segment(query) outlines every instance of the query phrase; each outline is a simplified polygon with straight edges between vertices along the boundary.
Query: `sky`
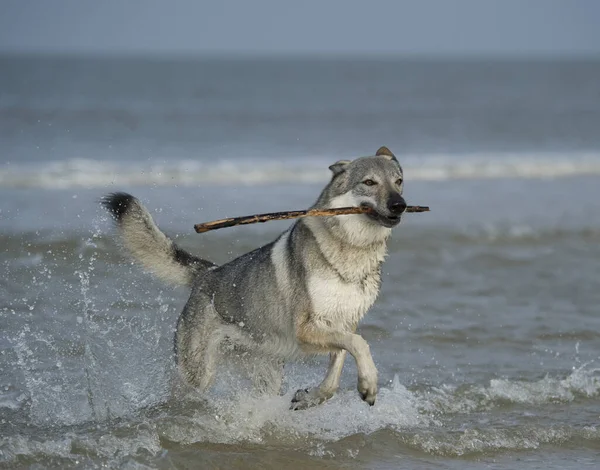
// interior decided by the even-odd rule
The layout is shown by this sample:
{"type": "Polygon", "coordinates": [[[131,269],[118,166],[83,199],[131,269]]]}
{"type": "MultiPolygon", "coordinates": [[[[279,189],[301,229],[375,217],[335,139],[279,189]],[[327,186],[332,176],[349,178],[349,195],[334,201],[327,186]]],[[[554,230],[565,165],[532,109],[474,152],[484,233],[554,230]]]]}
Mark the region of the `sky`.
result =
{"type": "Polygon", "coordinates": [[[600,56],[600,0],[286,0],[0,0],[0,52],[169,55],[180,54],[278,54],[372,54],[426,56],[600,56]]]}

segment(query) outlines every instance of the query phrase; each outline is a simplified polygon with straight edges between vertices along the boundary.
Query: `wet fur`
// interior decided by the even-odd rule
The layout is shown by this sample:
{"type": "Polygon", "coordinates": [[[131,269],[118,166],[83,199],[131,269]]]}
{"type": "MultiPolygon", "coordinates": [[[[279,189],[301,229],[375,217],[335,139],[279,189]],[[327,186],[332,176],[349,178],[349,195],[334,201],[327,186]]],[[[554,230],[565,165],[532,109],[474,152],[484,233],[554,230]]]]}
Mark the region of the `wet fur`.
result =
{"type": "Polygon", "coordinates": [[[366,341],[355,333],[357,325],[375,301],[380,289],[381,265],[386,255],[386,246],[392,226],[400,222],[390,211],[390,201],[402,201],[401,167],[388,149],[382,148],[373,156],[338,162],[330,167],[333,176],[312,208],[321,208],[368,205],[378,211],[375,219],[364,214],[300,219],[274,241],[220,266],[189,254],[178,247],[159,230],[149,213],[137,199],[125,193],[115,193],[104,197],[103,204],[115,217],[122,245],[146,268],[165,281],[192,287],[191,295],[178,320],[175,340],[178,365],[188,383],[203,389],[210,387],[224,352],[231,349],[250,351],[254,358],[253,384],[261,393],[279,393],[284,362],[303,354],[330,353],[330,364],[325,378],[319,387],[297,391],[291,408],[299,409],[318,404],[332,396],[337,389],[346,351],[355,358],[358,370],[358,390],[365,401],[373,405],[377,391],[377,372],[366,341]],[[377,181],[372,187],[363,183],[368,179],[377,181]]]}

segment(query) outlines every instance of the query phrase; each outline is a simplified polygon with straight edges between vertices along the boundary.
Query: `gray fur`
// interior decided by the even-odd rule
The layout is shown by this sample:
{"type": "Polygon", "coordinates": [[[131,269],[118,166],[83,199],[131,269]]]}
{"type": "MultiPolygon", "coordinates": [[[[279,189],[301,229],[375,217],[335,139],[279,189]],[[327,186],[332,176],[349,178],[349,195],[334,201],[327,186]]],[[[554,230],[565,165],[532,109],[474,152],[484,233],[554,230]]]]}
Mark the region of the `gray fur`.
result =
{"type": "Polygon", "coordinates": [[[354,357],[358,370],[358,390],[365,401],[373,405],[377,391],[377,372],[367,344],[355,331],[358,323],[373,303],[379,291],[381,266],[386,254],[386,243],[393,226],[397,225],[406,206],[402,197],[402,170],[395,157],[379,149],[379,155],[338,162],[330,167],[333,177],[312,207],[323,208],[365,205],[375,209],[375,214],[307,218],[298,220],[275,241],[220,266],[187,254],[177,247],[157,228],[148,212],[137,199],[121,193],[104,198],[104,204],[116,217],[122,243],[144,266],[164,279],[193,287],[191,295],[178,321],[175,342],[179,368],[189,383],[202,389],[209,387],[223,355],[229,350],[250,352],[253,358],[255,387],[263,393],[279,393],[284,362],[303,354],[330,353],[331,359],[327,375],[319,387],[297,391],[292,404],[292,409],[302,409],[325,401],[337,391],[346,351],[354,357]],[[125,209],[118,201],[127,201],[125,209]]]}

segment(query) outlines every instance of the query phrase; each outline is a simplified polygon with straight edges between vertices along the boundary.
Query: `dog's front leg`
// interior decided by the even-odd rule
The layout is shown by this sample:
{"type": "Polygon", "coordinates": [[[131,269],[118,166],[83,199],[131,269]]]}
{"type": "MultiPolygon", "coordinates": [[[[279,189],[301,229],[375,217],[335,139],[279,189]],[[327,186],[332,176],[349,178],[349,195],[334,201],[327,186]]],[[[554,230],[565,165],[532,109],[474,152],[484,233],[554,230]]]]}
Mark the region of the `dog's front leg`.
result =
{"type": "Polygon", "coordinates": [[[330,358],[329,365],[326,376],[318,387],[303,389],[298,390],[293,397],[292,402],[291,409],[296,410],[305,409],[322,403],[331,398],[338,389],[342,370],[347,351],[341,350],[339,351],[330,353],[330,358]]]}
{"type": "MultiPolygon", "coordinates": [[[[362,398],[371,405],[374,404],[377,392],[377,370],[373,361],[368,344],[360,335],[336,330],[309,323],[299,326],[297,337],[301,345],[305,346],[309,350],[324,350],[335,351],[343,349],[349,352],[355,359],[358,371],[358,384],[357,388],[362,398]]],[[[337,370],[330,362],[330,369],[337,370]]],[[[341,366],[344,360],[341,360],[339,366],[341,373],[341,366]]],[[[327,382],[328,375],[324,382],[327,382]]]]}
{"type": "Polygon", "coordinates": [[[321,393],[327,396],[327,399],[331,397],[338,389],[341,375],[347,351],[345,350],[341,350],[339,351],[330,353],[330,361],[326,376],[319,386],[321,393]]]}

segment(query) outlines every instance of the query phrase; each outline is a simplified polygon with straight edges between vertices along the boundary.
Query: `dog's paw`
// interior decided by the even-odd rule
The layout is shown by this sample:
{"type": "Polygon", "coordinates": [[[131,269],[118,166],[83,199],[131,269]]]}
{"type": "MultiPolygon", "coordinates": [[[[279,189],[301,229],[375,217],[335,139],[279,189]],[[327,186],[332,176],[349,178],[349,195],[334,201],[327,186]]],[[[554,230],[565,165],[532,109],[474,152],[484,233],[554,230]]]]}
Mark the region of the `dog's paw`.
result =
{"type": "Polygon", "coordinates": [[[327,399],[331,397],[321,393],[320,388],[314,387],[316,388],[299,389],[294,395],[291,402],[290,410],[304,410],[309,408],[320,404],[327,400],[327,399]]]}
{"type": "Polygon", "coordinates": [[[364,378],[359,378],[357,388],[361,398],[371,406],[373,406],[375,402],[377,393],[377,381],[372,379],[364,378]]]}

